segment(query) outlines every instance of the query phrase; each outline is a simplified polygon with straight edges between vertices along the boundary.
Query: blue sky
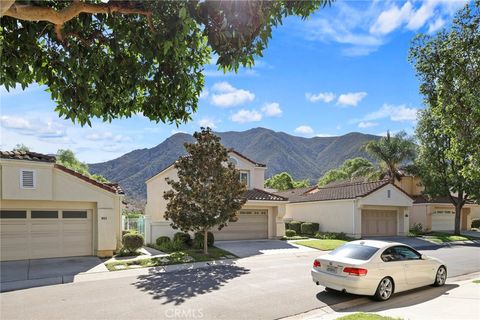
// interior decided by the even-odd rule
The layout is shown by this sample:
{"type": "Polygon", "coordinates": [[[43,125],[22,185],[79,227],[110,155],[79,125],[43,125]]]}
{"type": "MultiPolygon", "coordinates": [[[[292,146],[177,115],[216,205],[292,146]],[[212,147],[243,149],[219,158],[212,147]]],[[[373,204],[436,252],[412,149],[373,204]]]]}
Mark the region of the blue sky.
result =
{"type": "Polygon", "coordinates": [[[464,5],[465,1],[438,0],[434,1],[338,1],[329,8],[321,9],[306,21],[293,17],[286,19],[283,26],[277,28],[263,58],[257,62],[254,68],[224,75],[213,65],[205,65],[206,85],[201,97],[198,111],[191,122],[180,126],[151,122],[140,115],[107,123],[95,119],[90,127],[82,127],[58,118],[54,111],[55,105],[43,86],[32,85],[24,91],[18,88],[10,91],[0,88],[0,116],[1,150],[9,150],[19,143],[27,144],[35,152],[53,153],[62,148],[74,149],[80,159],[90,163],[110,160],[135,149],[150,148],[158,144],[175,132],[192,133],[201,126],[209,126],[218,131],[241,131],[260,126],[304,137],[341,135],[354,131],[380,135],[389,130],[395,132],[401,129],[413,134],[417,110],[423,106],[413,68],[407,61],[408,49],[413,36],[419,32],[431,34],[448,25],[456,11],[464,5]]]}

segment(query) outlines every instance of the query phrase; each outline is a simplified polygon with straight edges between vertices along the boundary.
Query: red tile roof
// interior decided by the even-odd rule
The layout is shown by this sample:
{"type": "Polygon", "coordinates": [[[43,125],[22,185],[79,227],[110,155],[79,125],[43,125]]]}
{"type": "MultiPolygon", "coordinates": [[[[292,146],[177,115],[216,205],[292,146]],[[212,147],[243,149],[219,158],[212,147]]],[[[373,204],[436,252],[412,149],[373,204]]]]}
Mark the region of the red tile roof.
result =
{"type": "Polygon", "coordinates": [[[42,162],[55,162],[56,160],[55,156],[42,154],[41,153],[20,151],[0,151],[0,158],[4,159],[21,160],[33,161],[42,162]]]}
{"type": "Polygon", "coordinates": [[[244,195],[247,199],[248,200],[271,201],[286,201],[289,199],[288,198],[268,192],[264,190],[253,188],[255,189],[247,190],[244,195]]]}

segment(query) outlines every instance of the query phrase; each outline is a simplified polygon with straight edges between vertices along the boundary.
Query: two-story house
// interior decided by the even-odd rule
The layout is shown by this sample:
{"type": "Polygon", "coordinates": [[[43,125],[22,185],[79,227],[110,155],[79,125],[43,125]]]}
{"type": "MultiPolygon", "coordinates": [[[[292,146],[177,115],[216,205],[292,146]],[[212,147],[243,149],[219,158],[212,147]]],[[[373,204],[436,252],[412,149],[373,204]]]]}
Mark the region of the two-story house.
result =
{"type": "MultiPolygon", "coordinates": [[[[245,194],[247,201],[238,215],[238,220],[230,223],[220,231],[212,230],[217,240],[235,240],[276,238],[284,235],[284,224],[283,220],[287,198],[264,191],[264,183],[266,166],[256,162],[233,150],[228,150],[229,159],[240,172],[240,179],[245,182],[248,189],[245,194]]],[[[178,231],[171,228],[170,222],[164,218],[167,202],[163,197],[164,192],[171,189],[165,178],[176,179],[177,173],[173,163],[146,181],[147,189],[146,220],[146,242],[153,243],[160,236],[171,236],[178,231]]]]}
{"type": "Polygon", "coordinates": [[[54,162],[56,157],[32,152],[0,151],[0,249],[2,261],[9,260],[97,255],[103,257],[113,255],[114,251],[119,248],[121,239],[121,216],[123,192],[116,184],[100,183],[54,162]]]}

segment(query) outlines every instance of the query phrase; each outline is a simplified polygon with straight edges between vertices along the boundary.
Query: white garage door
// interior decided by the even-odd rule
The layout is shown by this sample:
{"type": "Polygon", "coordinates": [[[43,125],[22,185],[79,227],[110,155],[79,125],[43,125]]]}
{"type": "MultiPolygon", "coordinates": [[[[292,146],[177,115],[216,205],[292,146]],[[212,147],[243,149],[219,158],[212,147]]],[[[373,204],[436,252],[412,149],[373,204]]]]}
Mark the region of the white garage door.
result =
{"type": "Polygon", "coordinates": [[[238,216],[238,220],[235,222],[229,222],[228,226],[219,231],[218,230],[213,232],[215,236],[215,240],[237,240],[260,239],[264,239],[268,238],[268,214],[267,210],[242,210],[238,216]]]}
{"type": "Polygon", "coordinates": [[[432,213],[432,231],[445,231],[454,230],[454,220],[455,216],[454,211],[446,210],[438,210],[433,212],[432,213]]]}
{"type": "Polygon", "coordinates": [[[92,214],[91,210],[0,210],[0,223],[1,261],[12,260],[46,258],[91,255],[93,254],[93,245],[92,214]]]}
{"type": "Polygon", "coordinates": [[[394,210],[362,210],[362,236],[384,236],[397,235],[397,212],[394,210]]]}

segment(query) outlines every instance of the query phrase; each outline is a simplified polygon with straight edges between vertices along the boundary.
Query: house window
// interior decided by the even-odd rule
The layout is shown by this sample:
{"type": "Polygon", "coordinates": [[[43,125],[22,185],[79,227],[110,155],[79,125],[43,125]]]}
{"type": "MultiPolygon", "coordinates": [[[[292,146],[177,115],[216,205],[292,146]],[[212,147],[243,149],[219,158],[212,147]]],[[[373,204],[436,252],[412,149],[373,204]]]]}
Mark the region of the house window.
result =
{"type": "Polygon", "coordinates": [[[247,172],[240,172],[240,181],[244,183],[247,187],[248,189],[249,185],[249,173],[247,172]]]}
{"type": "Polygon", "coordinates": [[[63,211],[62,213],[62,217],[65,219],[86,219],[87,217],[87,212],[85,211],[63,211]]]}
{"type": "Polygon", "coordinates": [[[31,218],[34,219],[57,219],[58,217],[58,211],[31,211],[31,218]]]}
{"type": "Polygon", "coordinates": [[[436,210],[431,214],[455,214],[455,212],[451,210],[445,209],[443,210],[436,210]]]}
{"type": "Polygon", "coordinates": [[[26,216],[27,212],[22,210],[0,210],[0,219],[26,219],[26,216]]]}
{"type": "Polygon", "coordinates": [[[228,162],[234,165],[235,166],[237,166],[238,162],[235,158],[231,157],[230,156],[228,162]]]}
{"type": "Polygon", "coordinates": [[[20,173],[20,184],[21,188],[26,189],[34,189],[36,186],[36,182],[35,171],[33,170],[21,170],[20,173]]]}

